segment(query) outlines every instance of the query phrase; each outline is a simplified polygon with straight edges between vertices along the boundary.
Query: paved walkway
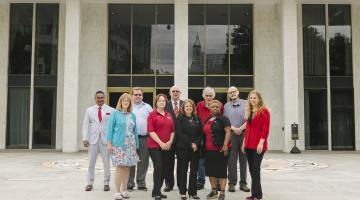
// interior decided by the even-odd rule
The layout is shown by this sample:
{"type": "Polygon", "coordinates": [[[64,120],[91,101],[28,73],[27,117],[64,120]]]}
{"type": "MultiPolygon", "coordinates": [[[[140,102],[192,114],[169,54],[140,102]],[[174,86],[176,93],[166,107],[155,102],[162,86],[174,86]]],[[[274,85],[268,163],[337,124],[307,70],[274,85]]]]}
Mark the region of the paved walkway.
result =
{"type": "MultiPolygon", "coordinates": [[[[94,190],[90,192],[85,192],[86,178],[87,153],[83,152],[77,153],[66,153],[42,151],[23,151],[8,150],[4,151],[0,151],[0,200],[107,200],[112,200],[114,191],[106,192],[102,192],[102,166],[99,164],[97,168],[94,190]]],[[[287,200],[292,199],[297,200],[328,199],[326,200],[353,199],[360,199],[360,152],[333,152],[309,151],[299,155],[295,155],[280,153],[267,153],[264,159],[262,173],[262,181],[264,196],[264,200],[287,200]]],[[[148,187],[150,190],[146,192],[136,190],[130,193],[131,199],[142,200],[151,199],[152,177],[152,168],[150,168],[147,178],[148,187]]],[[[234,193],[226,193],[226,199],[231,200],[243,199],[250,194],[238,191],[234,193]]],[[[175,190],[167,194],[169,200],[180,200],[177,187],[175,190]]],[[[210,186],[207,181],[206,189],[198,192],[198,194],[203,200],[210,189],[210,186]]],[[[113,189],[113,179],[110,186],[113,189]]],[[[248,176],[248,181],[251,181],[250,176],[248,176]]],[[[99,157],[98,163],[102,163],[99,157]]]]}

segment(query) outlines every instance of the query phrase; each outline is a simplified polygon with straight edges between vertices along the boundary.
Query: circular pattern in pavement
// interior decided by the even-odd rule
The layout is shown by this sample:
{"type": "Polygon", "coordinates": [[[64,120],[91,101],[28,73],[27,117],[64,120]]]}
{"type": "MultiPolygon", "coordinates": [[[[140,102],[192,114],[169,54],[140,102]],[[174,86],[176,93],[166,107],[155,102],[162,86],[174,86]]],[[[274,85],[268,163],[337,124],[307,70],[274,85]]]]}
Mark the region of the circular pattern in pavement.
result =
{"type": "MultiPolygon", "coordinates": [[[[291,159],[264,159],[262,163],[262,170],[266,172],[276,172],[293,171],[297,171],[314,170],[326,168],[329,166],[324,163],[316,163],[311,161],[291,159]]],[[[68,159],[52,161],[47,161],[40,164],[46,167],[58,169],[71,170],[82,170],[86,171],[88,167],[88,159],[77,159],[68,159]]],[[[95,170],[102,171],[103,169],[101,158],[99,157],[95,166],[95,170]]],[[[152,172],[153,170],[151,161],[149,164],[149,168],[148,172],[152,172]]],[[[114,170],[113,166],[110,170],[114,170]]]]}

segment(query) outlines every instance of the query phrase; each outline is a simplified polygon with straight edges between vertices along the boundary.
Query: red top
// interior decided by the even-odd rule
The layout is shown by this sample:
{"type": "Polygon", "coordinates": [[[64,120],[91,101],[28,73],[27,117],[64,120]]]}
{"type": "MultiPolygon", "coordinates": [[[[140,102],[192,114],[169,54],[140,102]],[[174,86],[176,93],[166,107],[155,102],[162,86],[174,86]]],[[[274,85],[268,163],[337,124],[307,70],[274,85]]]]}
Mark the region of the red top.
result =
{"type": "MultiPolygon", "coordinates": [[[[203,132],[205,136],[206,140],[205,141],[205,149],[208,151],[220,151],[222,147],[217,146],[213,144],[212,136],[212,132],[211,127],[214,122],[213,120],[209,120],[204,124],[203,128],[203,132]]],[[[228,145],[229,149],[231,146],[231,142],[229,142],[228,145]]]]}
{"type": "MultiPolygon", "coordinates": [[[[148,133],[153,132],[155,132],[161,141],[165,143],[169,141],[170,139],[171,133],[174,132],[174,125],[173,120],[170,113],[165,111],[165,115],[160,114],[158,111],[154,110],[149,115],[147,119],[147,129],[148,133]]],[[[160,148],[160,145],[153,140],[151,136],[149,136],[147,141],[148,147],[149,148],[160,148]]]]}
{"type": "MultiPolygon", "coordinates": [[[[205,100],[204,100],[200,102],[196,105],[196,111],[197,115],[200,119],[202,123],[203,125],[204,123],[211,115],[210,109],[206,107],[205,102],[205,100]]],[[[221,107],[221,114],[223,114],[224,110],[223,104],[221,107]]]]}
{"type": "Polygon", "coordinates": [[[250,124],[248,120],[247,121],[245,133],[245,148],[256,150],[261,138],[265,139],[264,140],[263,147],[263,151],[264,153],[267,149],[267,139],[269,134],[270,120],[270,114],[268,109],[267,108],[263,108],[263,109],[257,112],[252,118],[252,120],[250,124]]]}

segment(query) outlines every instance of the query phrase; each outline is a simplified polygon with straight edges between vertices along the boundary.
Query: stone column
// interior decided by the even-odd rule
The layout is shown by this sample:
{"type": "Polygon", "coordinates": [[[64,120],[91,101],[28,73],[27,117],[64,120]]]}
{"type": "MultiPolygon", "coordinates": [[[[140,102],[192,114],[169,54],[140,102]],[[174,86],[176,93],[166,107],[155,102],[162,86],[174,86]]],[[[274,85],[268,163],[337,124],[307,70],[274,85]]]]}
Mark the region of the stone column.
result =
{"type": "Polygon", "coordinates": [[[78,123],[78,98],[79,88],[78,84],[79,80],[79,64],[80,57],[79,53],[80,43],[81,7],[81,0],[67,0],[65,3],[65,46],[64,69],[64,75],[63,79],[64,81],[63,104],[63,143],[62,147],[64,152],[75,152],[79,150],[78,141],[78,137],[79,133],[77,127],[78,123]]]}
{"type": "MultiPolygon", "coordinates": [[[[283,88],[283,102],[284,120],[283,124],[284,128],[284,147],[282,151],[289,152],[293,146],[293,142],[291,138],[291,124],[295,123],[299,124],[299,81],[298,62],[298,58],[297,15],[297,5],[296,0],[282,0],[280,7],[281,17],[281,31],[282,41],[283,63],[282,68],[283,66],[283,88]]],[[[303,133],[299,133],[299,139],[302,139],[297,144],[304,144],[304,138],[303,133]]],[[[303,145],[298,148],[303,149],[303,145]]]]}
{"type": "Polygon", "coordinates": [[[273,2],[269,3],[258,2],[253,5],[254,27],[253,35],[254,41],[254,84],[255,88],[260,91],[266,104],[270,110],[271,118],[270,131],[268,141],[269,149],[274,150],[282,150],[284,142],[284,134],[282,130],[284,118],[283,117],[283,94],[281,89],[283,84],[282,77],[283,70],[282,63],[282,52],[281,29],[280,14],[278,10],[279,6],[277,3],[273,2]]]}
{"type": "Polygon", "coordinates": [[[360,44],[360,4],[352,4],[352,11],[351,9],[352,17],[352,41],[353,41],[352,45],[353,57],[353,78],[354,94],[354,98],[355,130],[355,146],[356,150],[360,150],[360,104],[358,103],[360,100],[360,48],[359,50],[360,44]]]}
{"type": "Polygon", "coordinates": [[[175,14],[174,18],[175,24],[175,39],[174,60],[174,83],[179,87],[182,92],[182,98],[184,99],[188,97],[188,0],[175,0],[175,5],[174,9],[175,14]]]}
{"type": "Polygon", "coordinates": [[[0,101],[0,149],[5,149],[6,143],[6,129],[7,111],[7,107],[8,75],[8,63],[9,41],[9,32],[10,12],[10,8],[9,3],[0,3],[0,94],[1,92],[0,101]]]}

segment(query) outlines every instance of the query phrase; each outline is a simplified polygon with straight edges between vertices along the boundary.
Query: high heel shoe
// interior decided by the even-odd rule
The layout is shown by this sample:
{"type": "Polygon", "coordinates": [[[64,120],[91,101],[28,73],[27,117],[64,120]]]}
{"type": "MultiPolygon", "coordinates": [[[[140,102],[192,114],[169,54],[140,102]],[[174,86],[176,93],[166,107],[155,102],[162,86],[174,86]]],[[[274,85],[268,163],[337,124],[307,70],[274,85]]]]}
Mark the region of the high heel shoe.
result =
{"type": "Polygon", "coordinates": [[[196,199],[201,199],[196,195],[189,195],[189,198],[196,199]]]}

